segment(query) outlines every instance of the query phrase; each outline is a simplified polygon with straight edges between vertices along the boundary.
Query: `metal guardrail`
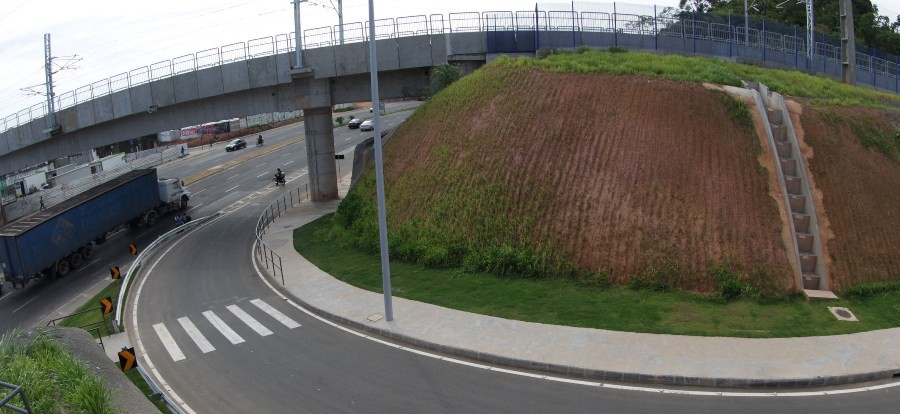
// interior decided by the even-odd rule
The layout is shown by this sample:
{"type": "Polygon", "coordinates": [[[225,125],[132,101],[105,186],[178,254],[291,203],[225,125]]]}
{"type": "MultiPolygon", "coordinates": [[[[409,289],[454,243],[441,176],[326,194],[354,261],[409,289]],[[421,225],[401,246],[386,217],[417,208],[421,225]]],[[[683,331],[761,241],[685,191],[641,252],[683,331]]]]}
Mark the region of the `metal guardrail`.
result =
{"type": "Polygon", "coordinates": [[[129,268],[122,280],[122,285],[116,303],[120,305],[116,307],[113,327],[118,334],[122,319],[122,314],[124,307],[125,299],[131,280],[142,267],[145,261],[154,255],[156,249],[170,240],[194,229],[218,217],[221,213],[217,213],[209,216],[194,219],[173,229],[157,238],[140,253],[129,268]]]}
{"type": "Polygon", "coordinates": [[[267,269],[272,269],[273,277],[280,277],[283,285],[285,284],[281,257],[265,244],[262,238],[270,224],[290,208],[294,208],[295,200],[299,204],[303,198],[309,200],[308,183],[288,192],[268,206],[263,212],[258,220],[256,227],[256,234],[257,242],[255,252],[258,260],[263,261],[267,269]]]}
{"type": "MultiPolygon", "coordinates": [[[[805,30],[793,28],[794,34],[780,33],[776,30],[767,31],[735,25],[704,21],[702,15],[688,20],[657,12],[654,5],[652,14],[617,13],[614,2],[611,12],[581,11],[507,11],[469,12],[409,16],[375,20],[376,39],[395,38],[431,34],[503,31],[569,31],[625,33],[679,37],[685,39],[704,39],[765,49],[792,51],[806,51],[805,30]]],[[[295,51],[294,31],[208,49],[162,61],[113,76],[56,96],[56,109],[61,110],[100,97],[139,85],[189,72],[246,60],[295,51]]],[[[302,43],[306,49],[341,45],[338,25],[303,30],[302,43]]],[[[900,78],[900,59],[866,54],[858,52],[855,61],[861,69],[871,68],[885,76],[900,78]]],[[[0,132],[20,126],[46,115],[47,109],[46,103],[42,102],[0,119],[0,132]]],[[[368,41],[369,25],[367,21],[344,24],[344,44],[368,41]]],[[[825,35],[816,34],[816,39],[824,40],[815,44],[815,58],[836,62],[840,60],[840,47],[829,45],[825,35]]]]}
{"type": "Polygon", "coordinates": [[[12,391],[0,400],[0,408],[10,410],[22,414],[31,414],[32,411],[26,397],[24,390],[19,386],[0,381],[0,387],[11,389],[12,391]],[[21,398],[24,408],[16,407],[9,402],[18,395],[21,398]]]}

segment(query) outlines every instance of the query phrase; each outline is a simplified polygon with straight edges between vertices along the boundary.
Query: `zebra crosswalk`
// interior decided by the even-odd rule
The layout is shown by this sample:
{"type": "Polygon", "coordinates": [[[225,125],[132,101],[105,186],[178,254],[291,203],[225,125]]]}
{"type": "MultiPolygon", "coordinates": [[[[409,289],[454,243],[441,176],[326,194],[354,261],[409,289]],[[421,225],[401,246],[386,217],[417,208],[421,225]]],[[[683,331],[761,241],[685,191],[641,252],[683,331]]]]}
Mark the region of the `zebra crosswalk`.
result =
{"type": "MultiPolygon", "coordinates": [[[[271,336],[275,333],[265,325],[266,319],[262,322],[238,305],[229,305],[225,307],[234,319],[225,314],[225,318],[231,321],[234,328],[212,310],[202,312],[203,318],[198,318],[200,326],[219,333],[213,335],[221,344],[221,336],[234,346],[246,341],[236,330],[246,331],[241,323],[261,337],[271,336]]],[[[153,329],[163,346],[175,362],[187,359],[186,353],[182,351],[181,346],[186,346],[190,353],[196,348],[204,354],[217,350],[213,344],[189,316],[184,316],[177,319],[178,325],[181,329],[174,336],[165,323],[158,323],[153,325],[153,329]],[[181,345],[175,340],[176,336],[183,337],[182,332],[192,341],[181,345]]],[[[288,329],[293,329],[303,326],[261,299],[254,299],[248,302],[254,306],[250,308],[250,312],[258,313],[259,310],[288,329]]]]}

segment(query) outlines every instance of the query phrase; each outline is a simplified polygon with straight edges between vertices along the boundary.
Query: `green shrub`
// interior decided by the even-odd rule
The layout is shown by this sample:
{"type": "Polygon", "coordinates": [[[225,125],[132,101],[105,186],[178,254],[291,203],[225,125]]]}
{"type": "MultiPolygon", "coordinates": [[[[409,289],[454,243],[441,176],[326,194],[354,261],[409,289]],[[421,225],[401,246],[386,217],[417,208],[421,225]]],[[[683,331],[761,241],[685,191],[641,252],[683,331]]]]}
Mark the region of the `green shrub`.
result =
{"type": "Polygon", "coordinates": [[[628,51],[629,50],[623,47],[613,46],[614,47],[609,47],[608,50],[609,53],[627,53],[628,51]]]}
{"type": "Polygon", "coordinates": [[[850,287],[841,292],[844,296],[860,298],[865,298],[888,293],[900,291],[900,282],[876,282],[872,283],[867,283],[850,287]]]}
{"type": "Polygon", "coordinates": [[[431,76],[430,89],[431,94],[436,94],[458,80],[463,77],[462,69],[458,66],[451,64],[444,64],[433,68],[431,76]]]}
{"type": "Polygon", "coordinates": [[[594,50],[590,47],[585,45],[580,45],[582,46],[578,46],[577,51],[579,54],[588,52],[594,50]]]}

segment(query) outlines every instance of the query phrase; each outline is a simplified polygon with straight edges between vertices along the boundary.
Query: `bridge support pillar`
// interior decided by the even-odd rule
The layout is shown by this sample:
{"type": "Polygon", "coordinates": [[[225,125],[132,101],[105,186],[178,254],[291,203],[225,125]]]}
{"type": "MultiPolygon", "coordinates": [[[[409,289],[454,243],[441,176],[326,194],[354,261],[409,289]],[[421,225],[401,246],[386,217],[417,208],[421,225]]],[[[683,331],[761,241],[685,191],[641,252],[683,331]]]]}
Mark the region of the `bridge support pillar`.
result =
{"type": "Polygon", "coordinates": [[[309,192],[311,201],[323,201],[334,200],[338,198],[337,181],[332,113],[331,107],[309,108],[304,108],[304,117],[307,153],[309,169],[309,192]]]}

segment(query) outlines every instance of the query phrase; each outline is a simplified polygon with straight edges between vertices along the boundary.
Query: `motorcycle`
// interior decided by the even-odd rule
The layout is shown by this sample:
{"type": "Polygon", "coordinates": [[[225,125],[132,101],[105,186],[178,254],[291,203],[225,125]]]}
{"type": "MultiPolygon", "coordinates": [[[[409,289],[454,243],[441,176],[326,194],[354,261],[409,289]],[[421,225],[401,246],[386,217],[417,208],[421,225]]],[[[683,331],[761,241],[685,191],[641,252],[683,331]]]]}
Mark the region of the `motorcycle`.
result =
{"type": "Polygon", "coordinates": [[[262,138],[258,138],[256,145],[258,147],[264,146],[263,145],[264,142],[262,138]]]}
{"type": "Polygon", "coordinates": [[[282,185],[286,185],[286,182],[285,177],[282,173],[282,175],[278,175],[272,178],[275,183],[275,186],[282,185]]]}

